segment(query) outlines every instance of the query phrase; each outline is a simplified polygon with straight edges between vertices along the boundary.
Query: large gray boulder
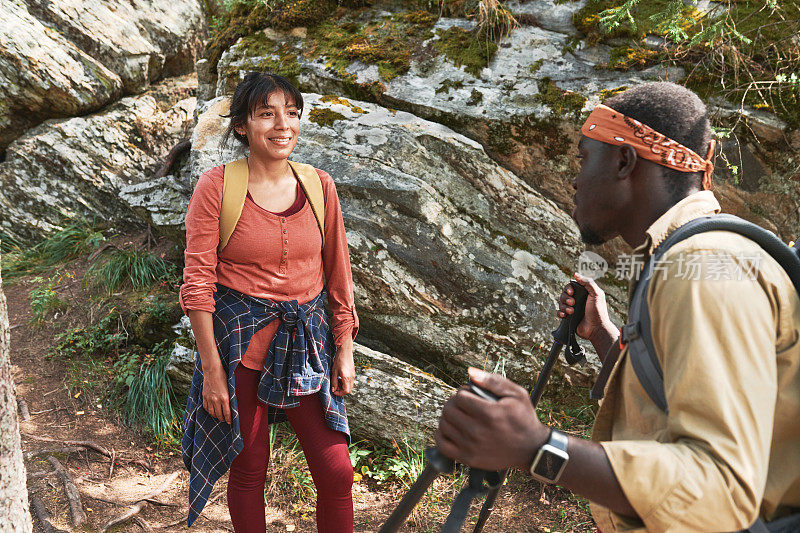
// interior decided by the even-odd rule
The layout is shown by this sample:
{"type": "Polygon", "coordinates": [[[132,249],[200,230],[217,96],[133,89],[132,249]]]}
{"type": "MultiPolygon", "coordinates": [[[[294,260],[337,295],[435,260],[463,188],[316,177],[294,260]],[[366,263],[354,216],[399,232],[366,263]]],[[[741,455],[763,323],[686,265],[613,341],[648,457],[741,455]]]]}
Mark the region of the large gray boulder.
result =
{"type": "Polygon", "coordinates": [[[29,128],[48,118],[75,116],[98,110],[122,95],[140,93],[153,81],[191,72],[200,44],[199,35],[204,17],[200,0],[190,0],[119,2],[114,0],[11,0],[0,3],[0,144],[0,150],[29,128]]]}
{"type": "Polygon", "coordinates": [[[377,65],[353,61],[343,70],[331,67],[331,58],[313,53],[314,47],[300,31],[282,32],[270,29],[240,41],[223,54],[218,65],[216,96],[228,95],[247,71],[273,68],[295,77],[302,90],[320,93],[347,94],[356,91],[388,107],[405,110],[425,119],[446,125],[481,144],[492,158],[563,207],[571,202],[570,176],[577,169],[573,153],[577,138],[576,120],[582,112],[597,103],[599,92],[657,79],[680,79],[683,69],[656,66],[640,71],[622,72],[595,67],[609,61],[612,48],[603,44],[588,46],[574,36],[577,32],[571,22],[572,14],[582,3],[518,2],[512,7],[543,21],[542,26],[522,25],[505,37],[486,67],[477,72],[455,64],[445,55],[437,51],[437,44],[450,29],[472,30],[474,23],[463,19],[439,18],[431,30],[431,37],[416,48],[408,72],[388,80],[380,74],[377,65]]]}
{"type": "MultiPolygon", "coordinates": [[[[490,159],[479,144],[447,128],[401,111],[391,111],[373,104],[307,93],[300,141],[292,157],[328,171],[336,181],[348,235],[361,326],[358,341],[371,348],[398,357],[451,382],[462,382],[467,364],[490,369],[502,364],[510,377],[531,384],[550,344],[556,297],[567,280],[580,245],[574,224],[568,215],[512,173],[490,159]]],[[[238,150],[219,147],[224,122],[219,116],[228,110],[224,98],[209,102],[195,127],[190,165],[194,181],[201,171],[242,156],[238,150]]]]}
{"type": "Polygon", "coordinates": [[[150,179],[172,147],[190,132],[195,104],[194,91],[197,83],[192,76],[170,80],[154,87],[142,95],[124,98],[98,114],[61,120],[51,119],[31,130],[8,146],[5,162],[0,163],[0,229],[17,240],[30,241],[61,225],[65,217],[78,216],[110,222],[117,225],[141,221],[119,192],[123,189],[150,179]]]}

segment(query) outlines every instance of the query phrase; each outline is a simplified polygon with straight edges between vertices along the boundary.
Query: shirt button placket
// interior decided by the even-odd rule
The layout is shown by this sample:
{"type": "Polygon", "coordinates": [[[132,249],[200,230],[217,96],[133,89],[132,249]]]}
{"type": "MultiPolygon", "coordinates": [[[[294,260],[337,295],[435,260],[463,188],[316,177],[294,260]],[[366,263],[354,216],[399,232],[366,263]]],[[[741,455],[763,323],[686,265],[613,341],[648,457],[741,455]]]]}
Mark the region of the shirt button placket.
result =
{"type": "Polygon", "coordinates": [[[281,217],[280,221],[281,223],[282,250],[281,257],[280,267],[279,269],[282,274],[285,274],[287,269],[288,251],[288,241],[287,222],[285,217],[281,217]]]}

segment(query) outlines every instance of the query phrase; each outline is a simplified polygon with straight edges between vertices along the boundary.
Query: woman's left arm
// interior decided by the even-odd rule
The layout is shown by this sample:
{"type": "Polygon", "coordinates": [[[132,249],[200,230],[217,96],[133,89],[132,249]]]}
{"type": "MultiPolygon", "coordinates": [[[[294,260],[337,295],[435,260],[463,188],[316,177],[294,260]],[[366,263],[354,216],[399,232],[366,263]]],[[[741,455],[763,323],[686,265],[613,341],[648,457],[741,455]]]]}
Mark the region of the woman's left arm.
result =
{"type": "Polygon", "coordinates": [[[352,273],[346,236],[342,214],[337,192],[332,178],[323,171],[318,171],[322,182],[325,198],[325,243],[322,253],[323,265],[329,304],[332,314],[332,327],[336,351],[331,374],[332,393],[341,396],[349,394],[352,390],[355,379],[355,371],[353,359],[353,341],[358,329],[358,317],[355,309],[352,273]]]}

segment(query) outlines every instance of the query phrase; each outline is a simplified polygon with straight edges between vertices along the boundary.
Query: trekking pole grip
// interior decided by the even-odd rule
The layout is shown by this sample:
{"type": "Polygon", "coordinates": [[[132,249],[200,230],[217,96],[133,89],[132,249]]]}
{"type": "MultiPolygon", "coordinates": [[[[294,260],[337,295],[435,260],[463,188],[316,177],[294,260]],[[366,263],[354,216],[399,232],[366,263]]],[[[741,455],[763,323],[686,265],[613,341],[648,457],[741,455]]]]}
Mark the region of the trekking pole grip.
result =
{"type": "Polygon", "coordinates": [[[570,284],[573,289],[573,293],[572,297],[575,302],[573,306],[574,312],[570,315],[566,315],[561,321],[557,329],[552,333],[554,340],[562,345],[566,345],[570,340],[570,333],[573,333],[584,317],[585,313],[585,308],[588,297],[588,292],[586,288],[575,280],[570,280],[570,284]]]}

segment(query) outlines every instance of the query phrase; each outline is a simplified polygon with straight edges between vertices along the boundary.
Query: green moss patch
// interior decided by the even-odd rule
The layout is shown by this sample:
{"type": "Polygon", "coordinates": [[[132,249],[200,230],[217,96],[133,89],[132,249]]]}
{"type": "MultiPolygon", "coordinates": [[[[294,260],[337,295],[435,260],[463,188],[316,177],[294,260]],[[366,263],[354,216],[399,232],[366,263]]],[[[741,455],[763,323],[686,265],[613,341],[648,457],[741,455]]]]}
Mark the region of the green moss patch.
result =
{"type": "Polygon", "coordinates": [[[342,105],[350,108],[352,112],[360,114],[365,114],[368,112],[360,107],[352,104],[351,102],[344,98],[333,95],[325,95],[320,98],[320,100],[325,103],[330,103],[336,105],[342,105]]]}
{"type": "Polygon", "coordinates": [[[334,69],[341,78],[346,76],[346,67],[354,61],[377,65],[381,79],[388,81],[409,71],[412,57],[418,46],[432,35],[431,31],[436,19],[434,15],[426,11],[412,11],[385,17],[376,21],[365,23],[346,17],[337,20],[327,21],[310,30],[306,42],[306,57],[326,57],[330,68],[334,69]]]}
{"type": "Polygon", "coordinates": [[[476,89],[472,89],[471,93],[470,98],[467,102],[467,106],[476,106],[482,103],[483,99],[483,93],[476,89]]]}
{"type": "Polygon", "coordinates": [[[609,62],[605,67],[615,70],[627,71],[631,68],[641,69],[659,63],[663,57],[663,53],[658,51],[638,46],[628,46],[626,45],[614,48],[610,52],[609,62]]]}
{"type": "Polygon", "coordinates": [[[447,93],[452,89],[458,89],[463,88],[464,84],[461,80],[456,81],[449,79],[445,79],[435,91],[436,94],[447,93]]]}
{"type": "Polygon", "coordinates": [[[335,1],[329,0],[281,0],[274,2],[275,6],[270,13],[270,26],[280,29],[286,29],[297,27],[313,26],[327,18],[336,9],[337,5],[335,1]]]}
{"type": "MultiPolygon", "coordinates": [[[[601,26],[600,22],[602,17],[617,10],[624,4],[624,0],[588,0],[585,6],[573,15],[572,20],[577,29],[586,34],[589,40],[594,42],[611,38],[631,38],[640,39],[649,34],[664,35],[667,28],[664,22],[658,20],[658,16],[666,11],[671,0],[657,0],[641,1],[635,5],[632,11],[635,21],[635,25],[626,20],[615,28],[608,30],[601,26]]],[[[689,31],[705,14],[693,6],[685,5],[682,10],[683,21],[681,25],[684,30],[689,31]]]]}
{"type": "Polygon", "coordinates": [[[232,92],[239,79],[238,72],[242,70],[252,70],[272,73],[284,76],[294,84],[298,86],[298,77],[302,69],[297,58],[297,52],[293,42],[275,43],[261,32],[242,38],[243,56],[255,59],[254,63],[250,63],[244,67],[227,67],[221,71],[230,84],[227,91],[232,92]]]}
{"type": "Polygon", "coordinates": [[[344,120],[347,118],[342,114],[326,108],[312,108],[309,113],[309,119],[310,121],[323,126],[331,127],[337,120],[344,120]]]}
{"type": "Polygon", "coordinates": [[[601,90],[599,94],[599,98],[600,102],[603,102],[619,93],[623,92],[628,89],[627,85],[611,89],[605,89],[601,90]]]}
{"type": "Polygon", "coordinates": [[[545,77],[538,81],[539,94],[535,95],[537,100],[552,110],[554,114],[561,116],[566,116],[570,115],[574,118],[578,118],[586,102],[586,98],[579,94],[569,91],[562,90],[549,78],[545,77]]]}
{"type": "Polygon", "coordinates": [[[434,46],[437,51],[445,56],[457,66],[463,66],[467,72],[478,78],[482,69],[486,67],[497,51],[497,44],[487,39],[482,39],[473,32],[457,27],[453,27],[446,30],[437,30],[438,40],[434,41],[434,46]]]}

